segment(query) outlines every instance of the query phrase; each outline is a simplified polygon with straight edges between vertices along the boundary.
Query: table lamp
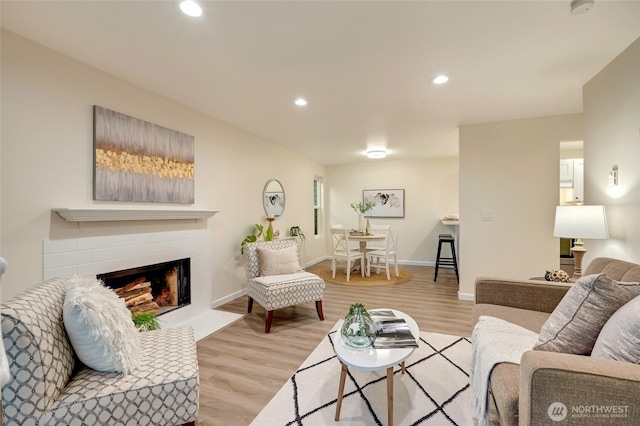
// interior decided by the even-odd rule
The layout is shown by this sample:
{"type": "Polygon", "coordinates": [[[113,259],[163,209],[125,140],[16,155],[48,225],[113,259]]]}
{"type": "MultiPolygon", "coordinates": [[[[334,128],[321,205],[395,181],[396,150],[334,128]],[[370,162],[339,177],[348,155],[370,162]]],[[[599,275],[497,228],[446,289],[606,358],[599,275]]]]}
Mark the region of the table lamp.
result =
{"type": "Polygon", "coordinates": [[[556,210],[554,230],[554,236],[558,237],[575,239],[574,245],[571,249],[575,259],[574,273],[571,279],[575,281],[581,277],[582,273],[582,260],[587,250],[583,246],[582,239],[608,239],[608,231],[604,206],[589,206],[581,205],[579,206],[558,206],[556,210]]]}

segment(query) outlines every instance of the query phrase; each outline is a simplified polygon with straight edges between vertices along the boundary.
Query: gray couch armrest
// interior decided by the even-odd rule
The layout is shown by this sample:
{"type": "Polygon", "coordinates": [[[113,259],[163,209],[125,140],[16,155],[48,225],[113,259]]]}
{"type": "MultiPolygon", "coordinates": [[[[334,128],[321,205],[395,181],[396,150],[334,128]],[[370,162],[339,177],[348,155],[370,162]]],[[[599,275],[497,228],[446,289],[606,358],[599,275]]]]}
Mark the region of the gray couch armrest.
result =
{"type": "Polygon", "coordinates": [[[593,358],[586,356],[532,350],[524,353],[521,361],[519,407],[519,425],[549,424],[548,410],[550,405],[557,402],[563,403],[567,410],[566,424],[571,425],[635,425],[640,424],[640,407],[637,403],[637,397],[640,393],[640,365],[617,361],[593,358]]]}
{"type": "Polygon", "coordinates": [[[491,304],[543,312],[551,313],[570,288],[570,284],[545,282],[546,281],[514,280],[485,277],[478,277],[475,282],[475,304],[491,304]]]}

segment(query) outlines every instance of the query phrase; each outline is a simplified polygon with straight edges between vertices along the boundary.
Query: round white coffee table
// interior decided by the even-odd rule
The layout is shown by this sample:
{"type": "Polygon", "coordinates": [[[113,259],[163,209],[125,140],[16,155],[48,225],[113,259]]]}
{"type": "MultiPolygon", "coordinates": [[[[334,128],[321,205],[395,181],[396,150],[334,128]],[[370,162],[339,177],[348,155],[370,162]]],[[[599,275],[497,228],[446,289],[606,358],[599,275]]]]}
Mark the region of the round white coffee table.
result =
{"type": "MultiPolygon", "coordinates": [[[[414,352],[415,348],[407,348],[377,349],[372,346],[367,348],[359,349],[349,347],[342,339],[340,330],[337,331],[334,346],[335,352],[342,365],[339,385],[335,421],[339,420],[345,384],[346,374],[349,367],[360,370],[371,371],[375,371],[383,369],[387,369],[387,391],[388,413],[388,425],[393,426],[393,370],[394,366],[400,364],[402,368],[402,374],[404,374],[404,361],[414,352]]],[[[408,315],[401,311],[390,309],[378,309],[381,310],[391,310],[396,317],[404,319],[407,323],[414,337],[419,343],[419,329],[417,323],[408,315]]],[[[377,310],[371,310],[368,312],[373,312],[377,310]]]]}

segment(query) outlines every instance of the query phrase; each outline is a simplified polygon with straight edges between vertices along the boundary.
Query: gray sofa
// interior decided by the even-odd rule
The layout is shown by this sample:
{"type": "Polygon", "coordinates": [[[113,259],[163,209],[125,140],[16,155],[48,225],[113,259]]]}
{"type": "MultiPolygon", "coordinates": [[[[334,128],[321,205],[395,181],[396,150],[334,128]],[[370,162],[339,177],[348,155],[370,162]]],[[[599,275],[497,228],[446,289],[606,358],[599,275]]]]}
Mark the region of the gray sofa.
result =
{"type": "Polygon", "coordinates": [[[9,300],[1,305],[3,342],[6,350],[11,378],[2,388],[3,426],[32,425],[160,425],[195,424],[198,408],[199,381],[195,342],[192,328],[182,327],[140,333],[141,367],[128,375],[95,371],[83,365],[76,358],[63,324],[63,305],[66,292],[66,279],[52,279],[9,300]]]}
{"type": "MultiPolygon", "coordinates": [[[[614,424],[619,425],[640,425],[640,408],[637,403],[640,392],[640,365],[616,361],[552,352],[531,350],[524,353],[520,365],[505,363],[497,364],[490,375],[490,389],[489,406],[491,422],[503,425],[530,425],[555,424],[546,413],[553,402],[563,402],[567,407],[573,406],[588,410],[592,407],[627,407],[624,417],[616,418],[613,423],[611,418],[588,416],[575,416],[561,424],[599,425],[614,424]]],[[[495,278],[479,277],[475,284],[475,305],[472,312],[474,325],[482,315],[497,317],[539,333],[543,325],[568,290],[572,285],[539,281],[521,281],[495,278]]],[[[609,258],[596,258],[585,269],[583,275],[603,273],[617,281],[640,282],[640,265],[609,258]]]]}

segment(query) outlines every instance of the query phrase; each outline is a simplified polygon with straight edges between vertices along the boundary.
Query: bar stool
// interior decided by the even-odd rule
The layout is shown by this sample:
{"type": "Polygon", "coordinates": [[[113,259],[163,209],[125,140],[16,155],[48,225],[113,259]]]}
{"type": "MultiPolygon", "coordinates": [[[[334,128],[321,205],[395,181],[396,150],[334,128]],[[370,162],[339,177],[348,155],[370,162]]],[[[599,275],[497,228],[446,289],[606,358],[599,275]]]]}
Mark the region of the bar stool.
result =
{"type": "Polygon", "coordinates": [[[455,270],[457,282],[459,283],[459,279],[457,261],[455,247],[455,241],[454,237],[450,234],[439,234],[438,248],[437,252],[437,256],[435,269],[434,282],[437,280],[438,270],[442,267],[445,269],[453,269],[455,270]],[[441,257],[441,249],[443,243],[449,243],[451,250],[451,257],[441,257]]]}

